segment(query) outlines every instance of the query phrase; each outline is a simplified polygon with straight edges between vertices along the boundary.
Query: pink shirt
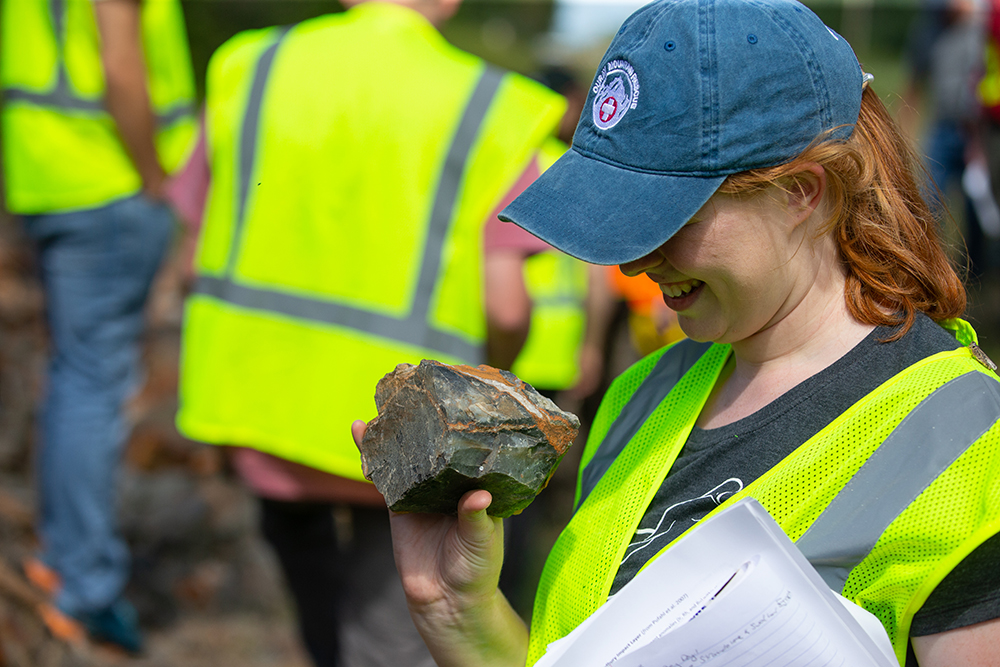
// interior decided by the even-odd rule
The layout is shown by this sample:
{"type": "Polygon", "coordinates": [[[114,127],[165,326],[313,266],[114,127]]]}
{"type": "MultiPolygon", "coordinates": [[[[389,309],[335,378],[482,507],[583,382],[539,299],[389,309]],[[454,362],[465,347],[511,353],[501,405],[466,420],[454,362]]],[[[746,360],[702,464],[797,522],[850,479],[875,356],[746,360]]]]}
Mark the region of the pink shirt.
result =
{"type": "Polygon", "coordinates": [[[483,245],[485,254],[498,250],[512,249],[522,251],[526,256],[551,249],[550,245],[515,224],[499,221],[498,214],[509,204],[541,174],[537,158],[531,160],[521,175],[500,202],[489,217],[484,227],[484,236],[483,245]]]}

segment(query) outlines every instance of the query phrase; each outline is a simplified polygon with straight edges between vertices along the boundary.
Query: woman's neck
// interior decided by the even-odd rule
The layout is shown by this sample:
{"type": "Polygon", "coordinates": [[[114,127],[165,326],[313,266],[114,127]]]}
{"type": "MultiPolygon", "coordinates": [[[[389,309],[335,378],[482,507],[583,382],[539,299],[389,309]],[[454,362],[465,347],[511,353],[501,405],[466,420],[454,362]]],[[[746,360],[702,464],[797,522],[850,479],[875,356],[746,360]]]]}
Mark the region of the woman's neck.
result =
{"type": "Polygon", "coordinates": [[[820,285],[790,313],[772,326],[746,339],[733,343],[733,353],[696,424],[702,428],[718,428],[753,414],[805,380],[825,369],[849,352],[873,330],[874,326],[858,322],[847,309],[842,285],[834,281],[827,290],[820,285]]]}

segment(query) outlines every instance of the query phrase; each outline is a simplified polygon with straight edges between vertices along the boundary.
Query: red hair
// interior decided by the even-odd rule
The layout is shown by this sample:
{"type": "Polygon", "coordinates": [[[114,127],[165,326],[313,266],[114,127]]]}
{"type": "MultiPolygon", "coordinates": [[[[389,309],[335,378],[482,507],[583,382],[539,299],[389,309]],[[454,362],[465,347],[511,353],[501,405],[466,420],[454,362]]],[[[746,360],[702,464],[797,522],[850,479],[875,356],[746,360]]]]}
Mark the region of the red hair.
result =
{"type": "Polygon", "coordinates": [[[889,340],[899,339],[911,328],[917,312],[923,312],[938,322],[960,316],[966,308],[966,290],[945,252],[939,238],[938,223],[918,187],[914,175],[921,169],[915,155],[877,95],[869,88],[863,92],[860,116],[849,140],[819,139],[789,163],[731,175],[718,191],[729,194],[749,194],[793,180],[807,162],[823,165],[827,178],[826,200],[831,212],[826,230],[834,234],[847,274],[845,296],[850,314],[862,323],[900,327],[889,340]]]}

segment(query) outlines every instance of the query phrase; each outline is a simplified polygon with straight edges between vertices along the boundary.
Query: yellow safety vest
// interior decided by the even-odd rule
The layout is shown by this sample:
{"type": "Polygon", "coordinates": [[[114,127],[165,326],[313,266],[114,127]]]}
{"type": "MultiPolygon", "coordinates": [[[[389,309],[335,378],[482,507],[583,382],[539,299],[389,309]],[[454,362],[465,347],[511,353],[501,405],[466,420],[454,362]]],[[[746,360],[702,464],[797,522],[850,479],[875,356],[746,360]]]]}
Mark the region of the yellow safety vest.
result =
{"type": "Polygon", "coordinates": [[[984,73],[977,87],[978,95],[983,106],[990,110],[994,110],[1000,105],[1000,49],[995,38],[988,34],[986,40],[984,59],[984,73]]]}
{"type": "Polygon", "coordinates": [[[400,363],[432,358],[448,363],[482,363],[486,328],[482,300],[481,238],[484,221],[563,113],[563,98],[524,77],[502,73],[450,45],[420,14],[397,5],[367,2],[344,13],[315,18],[292,27],[241,33],[222,46],[210,61],[207,83],[207,141],[213,178],[196,263],[199,281],[186,305],[178,425],[188,437],[217,444],[240,444],[341,476],[362,479],[359,456],[350,436],[351,421],[375,417],[374,390],[378,380],[400,363]]]}
{"type": "Polygon", "coordinates": [[[532,309],[529,335],[511,370],[519,378],[537,388],[556,390],[568,389],[576,383],[580,371],[579,358],[586,326],[585,304],[589,279],[587,265],[579,260],[557,250],[551,250],[535,254],[525,261],[524,271],[526,287],[532,302],[532,309]]]}
{"type": "MultiPolygon", "coordinates": [[[[946,573],[1000,528],[1000,483],[995,472],[1000,464],[1000,383],[974,356],[975,348],[965,347],[934,355],[912,365],[866,396],[764,475],[722,504],[716,512],[749,495],[760,501],[833,588],[878,617],[886,629],[899,661],[904,664],[911,620],[946,573]]],[[[534,608],[528,665],[536,662],[550,642],[567,634],[605,601],[625,549],[650,501],[682,448],[729,355],[730,347],[686,340],[645,357],[616,381],[601,407],[582,459],[577,511],[552,550],[544,570],[534,608]]],[[[975,346],[975,331],[958,319],[947,324],[962,344],[975,346]]]]}
{"type": "MultiPolygon", "coordinates": [[[[92,0],[5,0],[2,5],[0,75],[4,101],[2,116],[4,171],[7,205],[11,211],[24,214],[93,208],[136,193],[142,188],[141,179],[119,137],[116,126],[104,107],[105,83],[92,0]]],[[[148,92],[157,121],[156,145],[163,168],[170,172],[180,166],[192,147],[198,126],[194,110],[195,89],[180,0],[142,0],[141,31],[148,78],[148,92]]]]}
{"type": "MultiPolygon", "coordinates": [[[[560,251],[553,249],[533,255],[526,260],[524,268],[525,285],[532,304],[529,335],[511,369],[519,378],[538,388],[554,390],[568,389],[577,382],[580,370],[579,358],[586,327],[586,303],[589,281],[587,264],[560,251]]],[[[543,146],[538,159],[540,170],[544,171],[566,151],[567,146],[556,138],[550,138],[543,146]]]]}

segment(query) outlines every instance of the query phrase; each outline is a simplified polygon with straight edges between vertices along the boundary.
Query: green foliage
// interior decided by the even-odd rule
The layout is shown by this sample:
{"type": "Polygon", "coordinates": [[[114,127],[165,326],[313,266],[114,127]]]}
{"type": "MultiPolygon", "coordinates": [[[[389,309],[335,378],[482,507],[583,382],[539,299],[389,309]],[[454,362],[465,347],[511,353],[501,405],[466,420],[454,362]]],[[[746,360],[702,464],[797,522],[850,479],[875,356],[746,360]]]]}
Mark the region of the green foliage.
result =
{"type": "Polygon", "coordinates": [[[446,38],[456,46],[479,56],[504,68],[525,73],[533,71],[538,65],[533,46],[539,36],[547,32],[551,23],[556,0],[465,0],[456,15],[442,30],[446,38]]]}
{"type": "Polygon", "coordinates": [[[919,14],[920,8],[916,2],[873,2],[870,7],[862,3],[826,2],[819,0],[804,0],[806,4],[828,25],[846,38],[852,44],[864,70],[873,74],[875,78],[872,85],[889,109],[895,113],[903,103],[909,76],[906,53],[912,27],[919,14]]]}
{"type": "MultiPolygon", "coordinates": [[[[539,67],[538,42],[550,28],[557,0],[464,0],[457,14],[442,30],[446,38],[455,45],[502,67],[524,73],[535,71],[539,67]]],[[[820,17],[852,43],[865,69],[876,75],[875,87],[891,109],[897,108],[906,83],[904,55],[910,27],[918,12],[916,3],[876,0],[870,7],[863,3],[846,4],[838,0],[804,0],[820,17]]],[[[343,11],[339,0],[182,0],[186,18],[199,95],[203,93],[204,75],[210,55],[225,41],[242,30],[294,23],[326,13],[343,11]]],[[[586,80],[590,78],[606,45],[606,41],[585,53],[567,54],[562,58],[586,80]]],[[[615,26],[609,26],[608,41],[615,26]]]]}
{"type": "MultiPolygon", "coordinates": [[[[524,72],[531,72],[537,65],[532,46],[536,38],[547,31],[551,22],[555,0],[465,0],[456,15],[442,30],[446,38],[457,46],[508,69],[524,72]]],[[[205,72],[212,53],[229,38],[244,30],[296,23],[322,14],[344,11],[339,0],[182,0],[199,97],[203,97],[205,72]]]]}
{"type": "Polygon", "coordinates": [[[244,30],[292,24],[320,15],[344,10],[339,0],[182,0],[199,100],[203,98],[205,74],[210,57],[219,46],[236,34],[244,30]]]}

